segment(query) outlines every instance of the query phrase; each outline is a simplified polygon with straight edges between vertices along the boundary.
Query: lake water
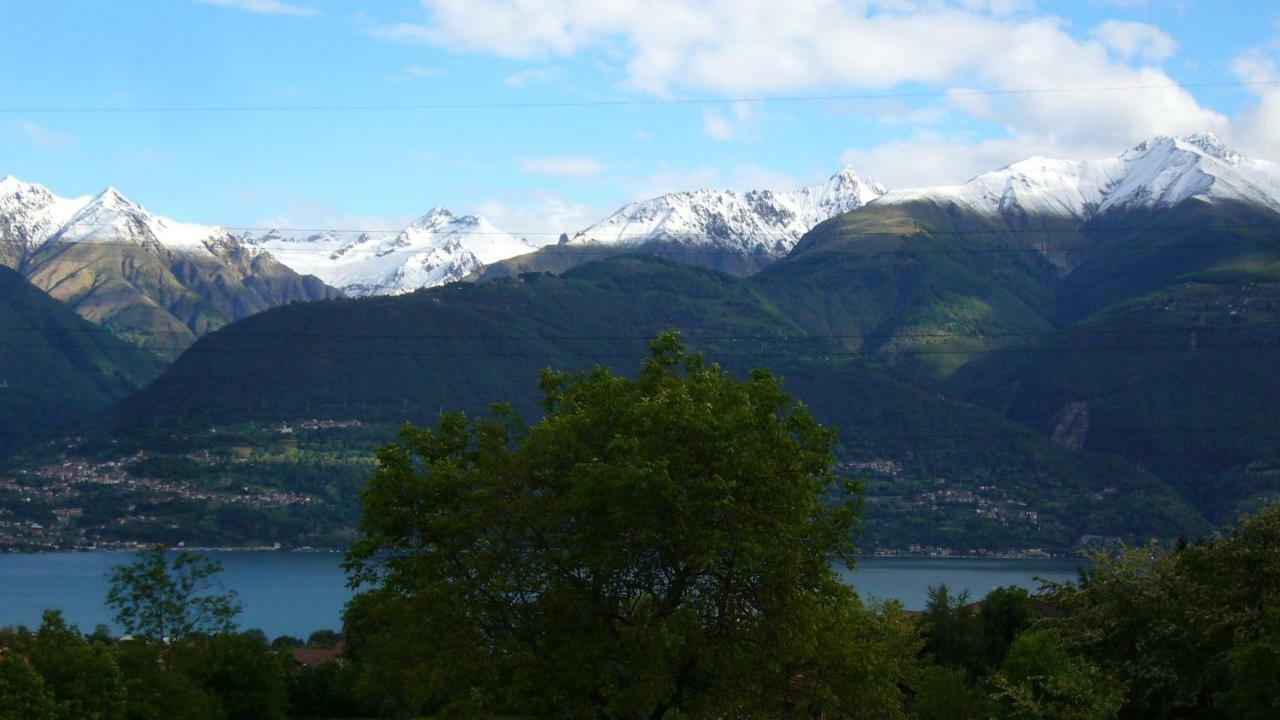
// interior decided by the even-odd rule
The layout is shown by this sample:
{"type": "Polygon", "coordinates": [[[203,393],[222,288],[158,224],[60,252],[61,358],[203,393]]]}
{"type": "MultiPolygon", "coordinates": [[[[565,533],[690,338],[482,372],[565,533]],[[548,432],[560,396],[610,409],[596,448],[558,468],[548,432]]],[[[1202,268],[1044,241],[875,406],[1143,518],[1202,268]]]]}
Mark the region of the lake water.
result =
{"type": "MultiPolygon", "coordinates": [[[[260,628],[272,637],[284,634],[305,637],[316,628],[339,629],[341,609],[351,595],[340,565],[340,553],[228,551],[209,553],[223,564],[222,584],[238,593],[245,610],[239,619],[242,628],[260,628]]],[[[0,627],[21,624],[37,626],[44,608],[60,608],[68,620],[87,632],[99,623],[111,625],[111,613],[104,603],[107,588],[106,575],[113,566],[133,560],[129,554],[105,552],[47,554],[0,554],[0,627]]],[[[1038,579],[1074,580],[1079,560],[868,558],[859,559],[855,571],[844,576],[865,597],[900,600],[908,609],[922,609],[929,586],[943,584],[954,590],[968,590],[973,599],[979,599],[996,586],[1013,585],[1034,589],[1038,579]]]]}

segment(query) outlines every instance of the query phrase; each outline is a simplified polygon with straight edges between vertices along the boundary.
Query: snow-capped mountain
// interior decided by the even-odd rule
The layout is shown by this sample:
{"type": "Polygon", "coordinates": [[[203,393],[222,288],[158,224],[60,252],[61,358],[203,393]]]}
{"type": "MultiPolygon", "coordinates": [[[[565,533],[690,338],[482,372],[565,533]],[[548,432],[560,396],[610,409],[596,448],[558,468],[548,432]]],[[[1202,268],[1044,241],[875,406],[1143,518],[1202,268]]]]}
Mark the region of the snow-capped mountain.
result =
{"type": "Polygon", "coordinates": [[[296,271],[314,275],[352,296],[400,294],[464,279],[491,263],[535,251],[540,245],[501,230],[485,219],[474,215],[456,216],[445,208],[435,208],[400,232],[379,237],[363,234],[350,240],[331,233],[297,239],[287,238],[274,231],[249,242],[269,252],[296,271]]]}
{"type": "Polygon", "coordinates": [[[114,187],[108,187],[76,211],[61,228],[46,238],[45,242],[60,243],[114,244],[129,243],[160,248],[175,252],[212,255],[217,244],[227,242],[230,236],[224,229],[180,222],[154,214],[120,194],[114,187]]]}
{"type": "Polygon", "coordinates": [[[8,177],[0,181],[0,262],[19,271],[27,281],[70,306],[85,319],[106,325],[121,336],[161,353],[176,353],[201,334],[258,311],[284,303],[333,297],[339,293],[313,277],[301,277],[260,249],[246,244],[223,228],[183,223],[152,213],[111,187],[92,197],[62,198],[43,187],[8,177]]]}
{"type": "Polygon", "coordinates": [[[751,255],[763,255],[776,258],[785,255],[808,230],[830,217],[853,210],[883,195],[886,190],[874,181],[860,179],[852,168],[847,167],[823,183],[791,191],[756,190],[743,193],[705,189],[672,193],[628,204],[607,218],[575,234],[569,241],[569,245],[622,245],[635,246],[657,241],[706,246],[751,255]]]}
{"type": "MultiPolygon", "coordinates": [[[[136,245],[186,254],[221,255],[228,247],[239,244],[237,239],[222,228],[180,222],[150,212],[111,186],[96,195],[68,198],[57,196],[45,187],[8,176],[0,180],[0,238],[7,247],[26,257],[47,245],[65,246],[73,244],[136,245]]],[[[13,265],[22,257],[14,257],[13,265]]]]}
{"type": "Polygon", "coordinates": [[[902,203],[923,200],[955,203],[979,212],[1007,217],[1031,214],[1063,217],[1082,222],[1113,210],[1169,207],[1194,197],[1210,201],[1235,200],[1280,210],[1280,167],[1274,163],[1246,158],[1231,150],[1209,132],[1180,138],[1157,137],[1133,147],[1116,158],[1082,161],[1034,157],[976,177],[961,185],[893,191],[876,200],[877,204],[902,203]]]}
{"type": "Polygon", "coordinates": [[[75,214],[91,200],[89,196],[72,199],[59,197],[40,185],[23,182],[11,176],[0,179],[0,236],[16,255],[24,255],[42,243],[64,226],[75,214]]]}

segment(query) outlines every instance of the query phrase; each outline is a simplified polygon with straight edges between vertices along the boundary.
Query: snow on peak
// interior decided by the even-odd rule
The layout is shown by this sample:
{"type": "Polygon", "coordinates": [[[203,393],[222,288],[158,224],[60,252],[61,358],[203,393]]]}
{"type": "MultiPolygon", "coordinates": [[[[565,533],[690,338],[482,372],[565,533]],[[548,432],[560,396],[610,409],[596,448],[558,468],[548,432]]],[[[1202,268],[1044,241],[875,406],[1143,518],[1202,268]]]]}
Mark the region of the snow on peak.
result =
{"type": "Polygon", "coordinates": [[[756,190],[740,193],[734,191],[705,189],[672,193],[628,204],[607,218],[575,234],[570,242],[576,244],[638,245],[657,240],[713,246],[744,253],[779,257],[786,254],[810,228],[829,218],[857,208],[884,194],[884,188],[873,181],[864,181],[850,168],[846,167],[823,183],[785,192],[756,190]]]}
{"type": "Polygon", "coordinates": [[[364,233],[354,238],[344,238],[331,232],[300,239],[286,238],[269,233],[254,241],[255,245],[269,251],[280,261],[297,272],[314,275],[352,296],[400,294],[464,279],[491,263],[535,251],[539,245],[501,230],[481,216],[456,215],[446,208],[435,207],[399,232],[376,235],[364,233]]]}
{"type": "Polygon", "coordinates": [[[96,196],[94,197],[93,202],[99,203],[105,207],[138,207],[133,202],[126,198],[113,186],[108,186],[96,196]]]}
{"type": "Polygon", "coordinates": [[[1247,159],[1227,147],[1212,133],[1200,133],[1180,138],[1160,136],[1142,142],[1115,158],[1089,161],[1064,160],[1035,157],[1020,161],[994,172],[982,174],[961,185],[893,191],[876,201],[880,203],[899,203],[922,199],[955,202],[985,213],[1007,216],[1026,213],[1073,218],[1082,221],[1110,210],[1172,206],[1194,197],[1206,200],[1240,200],[1280,210],[1280,172],[1273,163],[1247,159]]]}
{"type": "Polygon", "coordinates": [[[15,242],[26,252],[44,243],[74,216],[76,212],[90,201],[90,196],[71,199],[59,197],[41,185],[24,182],[10,175],[0,179],[0,239],[15,242]]]}
{"type": "Polygon", "coordinates": [[[1182,138],[1181,142],[1197,148],[1205,154],[1232,165],[1239,164],[1244,158],[1226,146],[1213,132],[1201,132],[1182,138]]]}
{"type": "Polygon", "coordinates": [[[51,242],[114,245],[121,244],[155,246],[178,252],[204,254],[212,253],[209,242],[226,240],[227,233],[220,228],[180,222],[154,214],[126,197],[113,187],[108,187],[92,198],[75,212],[59,230],[47,238],[51,242]]]}

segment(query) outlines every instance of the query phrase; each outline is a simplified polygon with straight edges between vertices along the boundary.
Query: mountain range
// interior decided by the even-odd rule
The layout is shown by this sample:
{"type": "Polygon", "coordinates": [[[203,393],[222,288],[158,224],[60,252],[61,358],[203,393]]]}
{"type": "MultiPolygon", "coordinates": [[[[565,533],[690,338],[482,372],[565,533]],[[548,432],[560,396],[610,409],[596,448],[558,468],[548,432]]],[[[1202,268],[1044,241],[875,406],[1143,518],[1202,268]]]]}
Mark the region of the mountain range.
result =
{"type": "Polygon", "coordinates": [[[269,254],[245,244],[224,229],[177,222],[148,211],[110,187],[92,197],[60,198],[41,186],[6,177],[0,180],[0,260],[83,317],[116,333],[119,337],[171,358],[200,335],[258,311],[284,303],[337,297],[338,293],[315,278],[298,275],[269,254]]]}
{"type": "Polygon", "coordinates": [[[266,250],[299,273],[314,275],[351,296],[401,294],[456,281],[495,277],[547,267],[561,271],[581,262],[639,249],[654,254],[676,254],[697,264],[749,274],[784,256],[808,229],[829,218],[865,204],[886,192],[877,182],[860,180],[852,168],[846,168],[823,183],[790,191],[755,190],[743,193],[708,189],[672,193],[628,204],[605,219],[558,241],[546,235],[532,239],[514,236],[476,215],[456,216],[445,208],[435,208],[400,232],[377,236],[365,232],[351,238],[332,232],[294,238],[273,230],[260,237],[244,236],[245,244],[266,250]]]}
{"type": "MultiPolygon", "coordinates": [[[[451,283],[417,292],[276,307],[204,335],[155,381],[121,401],[93,427],[105,438],[148,449],[219,428],[258,428],[303,417],[352,418],[388,430],[401,421],[429,422],[446,407],[478,412],[500,400],[536,417],[536,377],[543,366],[582,370],[602,362],[630,372],[654,332],[679,328],[693,348],[738,372],[766,364],[825,422],[841,431],[840,462],[867,480],[869,547],[899,547],[924,542],[962,549],[1038,547],[1067,551],[1102,542],[1199,535],[1280,494],[1280,439],[1272,421],[1280,355],[1280,175],[1275,164],[1241,157],[1210,135],[1148,139],[1115,158],[1098,161],[1028,159],[960,185],[886,192],[843,171],[821,190],[780,193],[680,193],[625,207],[606,221],[531,253],[494,261],[475,252],[477,238],[492,238],[504,253],[522,242],[471,220],[435,210],[403,233],[379,238],[317,239],[336,260],[359,249],[388,260],[357,295],[412,285],[411,277],[472,277],[488,283],[451,283]],[[399,263],[396,247],[421,254],[446,227],[477,260],[448,271],[444,262],[399,263]],[[718,267],[723,257],[760,259],[759,266],[718,267]]],[[[287,239],[238,240],[254,252],[288,255],[287,239]]],[[[335,458],[352,451],[354,440],[333,439],[335,458]]],[[[259,529],[255,540],[287,540],[276,530],[259,529]]],[[[202,516],[201,527],[216,534],[218,516],[202,516]]],[[[238,527],[276,527],[239,516],[238,527]]]]}
{"type": "Polygon", "coordinates": [[[298,238],[286,237],[274,230],[258,238],[245,237],[246,244],[268,251],[296,271],[317,276],[350,296],[395,295],[466,279],[479,272],[488,264],[535,251],[539,247],[536,243],[504,232],[485,219],[474,215],[456,216],[446,208],[435,208],[398,233],[376,237],[367,232],[350,239],[333,232],[298,238]]]}

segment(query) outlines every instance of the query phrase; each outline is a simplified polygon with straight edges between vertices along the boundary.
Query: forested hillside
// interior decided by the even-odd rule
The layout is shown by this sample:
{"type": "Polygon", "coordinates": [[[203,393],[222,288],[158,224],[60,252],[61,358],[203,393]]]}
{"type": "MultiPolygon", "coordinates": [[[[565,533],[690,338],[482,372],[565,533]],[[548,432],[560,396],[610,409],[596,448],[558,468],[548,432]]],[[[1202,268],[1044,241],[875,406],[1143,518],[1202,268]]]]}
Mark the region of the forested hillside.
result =
{"type": "Polygon", "coordinates": [[[0,455],[20,445],[23,441],[55,431],[65,431],[105,410],[108,406],[160,373],[164,364],[149,352],[124,344],[119,338],[83,319],[9,269],[0,266],[0,390],[0,418],[4,418],[4,431],[0,433],[0,455]]]}

